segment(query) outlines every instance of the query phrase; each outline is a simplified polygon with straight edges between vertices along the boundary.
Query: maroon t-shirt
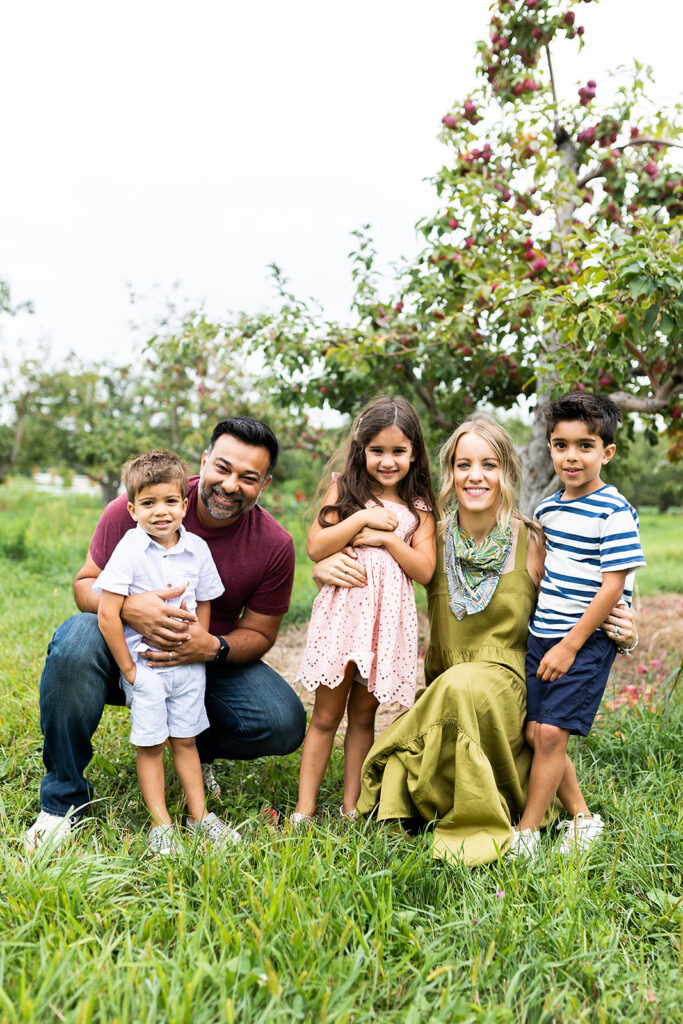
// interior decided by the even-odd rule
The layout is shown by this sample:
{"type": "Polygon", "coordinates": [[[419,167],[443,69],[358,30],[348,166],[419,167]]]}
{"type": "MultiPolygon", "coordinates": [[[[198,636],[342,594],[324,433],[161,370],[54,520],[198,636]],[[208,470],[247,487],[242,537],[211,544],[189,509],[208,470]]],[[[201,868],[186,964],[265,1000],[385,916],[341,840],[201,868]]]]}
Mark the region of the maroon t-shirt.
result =
{"type": "MultiPolygon", "coordinates": [[[[234,523],[215,529],[206,529],[197,516],[198,475],[189,480],[187,512],[183,521],[186,529],[202,538],[208,545],[225,589],[224,593],[211,603],[210,632],[226,635],[235,628],[245,606],[259,614],[278,616],[288,611],[293,583],[295,556],[292,538],[266,510],[256,505],[234,523]]],[[[103,569],[121,537],[137,525],[128,512],[126,495],[121,495],[106,507],[97,525],[90,544],[90,554],[99,568],[103,569]]]]}

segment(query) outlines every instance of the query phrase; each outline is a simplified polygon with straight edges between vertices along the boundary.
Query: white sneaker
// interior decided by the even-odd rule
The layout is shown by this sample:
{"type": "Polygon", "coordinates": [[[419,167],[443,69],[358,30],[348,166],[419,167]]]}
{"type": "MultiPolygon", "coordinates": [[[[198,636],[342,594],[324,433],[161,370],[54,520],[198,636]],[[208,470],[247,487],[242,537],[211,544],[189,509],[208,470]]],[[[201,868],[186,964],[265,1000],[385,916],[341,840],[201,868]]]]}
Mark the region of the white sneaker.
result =
{"type": "Polygon", "coordinates": [[[206,836],[212,844],[219,845],[227,841],[237,843],[241,841],[241,834],[221,820],[214,813],[210,813],[200,821],[193,823],[186,819],[185,827],[190,836],[206,836]]]}
{"type": "Polygon", "coordinates": [[[289,822],[293,829],[297,831],[303,828],[307,828],[314,823],[314,816],[295,811],[289,815],[289,822]]]}
{"type": "Polygon", "coordinates": [[[172,825],[156,825],[151,828],[148,834],[147,843],[148,852],[154,855],[165,856],[170,856],[178,855],[180,851],[180,846],[172,825]]]}
{"type": "Polygon", "coordinates": [[[39,847],[50,846],[55,852],[63,847],[71,837],[73,831],[74,821],[69,815],[64,816],[52,814],[41,810],[35,822],[24,834],[24,846],[27,853],[35,852],[39,847]]]}
{"type": "Polygon", "coordinates": [[[212,768],[212,764],[206,763],[202,763],[201,766],[202,776],[206,793],[213,798],[217,798],[221,796],[221,788],[214,775],[212,768]]]}
{"type": "Polygon", "coordinates": [[[582,851],[587,850],[600,836],[604,829],[604,822],[598,813],[589,818],[582,813],[577,813],[575,817],[558,822],[556,828],[564,833],[559,852],[564,855],[572,854],[577,850],[582,851]]]}
{"type": "Polygon", "coordinates": [[[505,855],[508,860],[520,858],[533,860],[537,852],[537,845],[540,838],[540,832],[537,830],[529,829],[521,830],[513,829],[512,842],[505,855]]]}

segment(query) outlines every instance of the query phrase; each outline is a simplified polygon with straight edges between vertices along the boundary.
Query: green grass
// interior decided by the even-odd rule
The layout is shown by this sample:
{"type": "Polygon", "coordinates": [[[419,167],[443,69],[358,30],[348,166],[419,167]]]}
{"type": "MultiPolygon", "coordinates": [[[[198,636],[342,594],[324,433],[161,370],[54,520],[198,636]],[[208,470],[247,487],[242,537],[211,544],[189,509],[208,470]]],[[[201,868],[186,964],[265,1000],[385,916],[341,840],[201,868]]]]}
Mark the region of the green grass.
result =
{"type": "Polygon", "coordinates": [[[683,561],[680,554],[683,549],[683,514],[660,514],[649,512],[640,515],[641,542],[648,564],[646,568],[637,573],[638,585],[642,596],[659,593],[683,593],[683,561]]]}
{"type": "MultiPolygon", "coordinates": [[[[241,846],[219,854],[192,848],[173,863],[149,862],[142,856],[147,819],[137,788],[125,711],[108,708],[94,742],[96,753],[89,774],[98,794],[95,809],[72,848],[57,858],[23,859],[20,838],[37,811],[41,766],[37,690],[46,644],[53,627],[73,610],[69,579],[84,555],[99,508],[81,499],[36,498],[16,486],[0,491],[2,534],[0,613],[0,824],[0,1022],[21,1022],[243,1022],[492,1022],[677,1022],[683,997],[683,809],[679,795],[683,762],[683,711],[673,673],[661,682],[652,712],[639,701],[606,713],[599,727],[575,748],[579,772],[592,805],[610,825],[603,840],[585,861],[559,860],[546,834],[542,858],[535,867],[497,865],[470,870],[432,860],[428,833],[413,837],[392,835],[371,823],[345,830],[335,816],[341,793],[342,758],[336,750],[320,796],[330,816],[304,835],[269,828],[258,812],[266,802],[287,813],[294,807],[299,755],[215,766],[225,797],[215,805],[244,832],[241,846]]],[[[171,781],[169,806],[180,816],[178,785],[171,781]]]]}

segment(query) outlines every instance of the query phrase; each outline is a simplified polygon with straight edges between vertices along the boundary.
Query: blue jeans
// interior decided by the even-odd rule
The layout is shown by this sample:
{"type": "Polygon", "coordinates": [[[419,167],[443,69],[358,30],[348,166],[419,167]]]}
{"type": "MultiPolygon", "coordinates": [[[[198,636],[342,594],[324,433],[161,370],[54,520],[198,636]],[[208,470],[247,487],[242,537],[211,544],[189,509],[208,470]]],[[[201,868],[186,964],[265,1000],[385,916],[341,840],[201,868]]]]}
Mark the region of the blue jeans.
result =
{"type": "MultiPolygon", "coordinates": [[[[93,755],[91,739],[97,728],[106,704],[125,705],[125,699],[119,684],[119,670],[102,637],[94,613],[79,613],[64,622],[52,636],[40,685],[40,721],[44,740],[43,759],[46,772],[41,784],[41,810],[64,816],[72,807],[79,817],[93,797],[93,788],[83,775],[93,755]]],[[[298,748],[303,741],[307,716],[299,698],[283,678],[262,661],[241,665],[207,666],[207,685],[205,701],[210,727],[196,738],[201,762],[212,762],[216,757],[247,760],[268,755],[288,754],[298,748]]]]}

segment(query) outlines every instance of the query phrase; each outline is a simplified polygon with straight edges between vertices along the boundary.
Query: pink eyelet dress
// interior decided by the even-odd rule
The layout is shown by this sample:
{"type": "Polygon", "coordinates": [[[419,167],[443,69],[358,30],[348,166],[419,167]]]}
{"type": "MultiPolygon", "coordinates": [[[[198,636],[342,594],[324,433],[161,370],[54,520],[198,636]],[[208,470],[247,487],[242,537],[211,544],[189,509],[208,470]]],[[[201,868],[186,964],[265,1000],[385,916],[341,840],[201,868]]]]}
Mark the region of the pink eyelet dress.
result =
{"type": "MultiPolygon", "coordinates": [[[[324,585],[313,604],[305,650],[297,678],[311,692],[321,685],[334,689],[342,682],[348,662],[355,662],[361,676],[368,680],[368,689],[380,703],[397,702],[411,708],[415,697],[418,639],[418,621],[412,581],[385,548],[368,546],[357,548],[359,562],[367,572],[367,586],[347,588],[324,585]]],[[[396,534],[403,540],[415,524],[415,517],[405,505],[383,499],[381,503],[395,513],[398,519],[396,534]]],[[[418,499],[414,505],[421,510],[430,511],[427,504],[418,499]]]]}

